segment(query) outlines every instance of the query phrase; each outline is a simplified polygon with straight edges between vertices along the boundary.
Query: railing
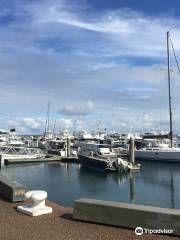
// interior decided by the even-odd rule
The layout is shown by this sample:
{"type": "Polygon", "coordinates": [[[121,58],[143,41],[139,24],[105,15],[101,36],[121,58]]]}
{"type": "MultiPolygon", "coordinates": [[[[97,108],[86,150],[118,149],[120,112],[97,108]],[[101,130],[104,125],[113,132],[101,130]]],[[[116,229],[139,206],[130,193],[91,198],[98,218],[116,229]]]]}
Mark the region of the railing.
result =
{"type": "Polygon", "coordinates": [[[44,153],[41,149],[37,148],[20,147],[5,146],[1,147],[0,148],[0,154],[7,154],[22,155],[29,155],[38,154],[42,154],[44,153]]]}

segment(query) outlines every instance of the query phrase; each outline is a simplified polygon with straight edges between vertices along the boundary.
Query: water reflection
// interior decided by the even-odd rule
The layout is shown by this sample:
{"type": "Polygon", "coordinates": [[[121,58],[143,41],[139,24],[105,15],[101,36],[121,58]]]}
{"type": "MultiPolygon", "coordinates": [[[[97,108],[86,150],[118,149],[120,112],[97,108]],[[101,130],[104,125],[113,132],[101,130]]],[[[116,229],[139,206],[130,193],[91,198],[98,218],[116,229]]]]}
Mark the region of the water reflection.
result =
{"type": "Polygon", "coordinates": [[[147,162],[142,164],[141,178],[137,179],[138,182],[137,191],[139,191],[139,186],[143,184],[143,194],[144,196],[138,192],[138,203],[141,196],[141,201],[142,199],[145,204],[149,203],[148,204],[152,203],[152,205],[156,205],[164,207],[175,208],[180,208],[179,199],[180,201],[180,192],[179,185],[177,184],[180,180],[180,164],[158,163],[147,162]]]}
{"type": "Polygon", "coordinates": [[[132,173],[131,172],[129,181],[130,185],[130,203],[135,204],[136,200],[135,199],[136,192],[135,194],[135,175],[136,174],[132,173]]]}
{"type": "Polygon", "coordinates": [[[107,190],[108,192],[107,185],[107,174],[104,172],[98,171],[91,169],[83,167],[81,167],[78,172],[78,181],[81,188],[83,190],[89,193],[96,193],[100,194],[101,193],[105,193],[107,190]]]}
{"type": "Polygon", "coordinates": [[[174,193],[174,184],[173,175],[171,171],[171,208],[175,208],[175,204],[174,193]]]}
{"type": "Polygon", "coordinates": [[[141,204],[155,206],[174,208],[180,208],[180,193],[179,189],[180,175],[180,165],[176,164],[167,164],[147,162],[142,164],[142,168],[141,171],[128,174],[107,173],[84,168],[77,164],[63,163],[48,163],[32,165],[16,165],[5,167],[1,170],[1,173],[8,176],[12,179],[19,181],[31,189],[45,189],[48,193],[49,199],[65,206],[73,206],[74,200],[75,200],[81,197],[93,198],[111,201],[123,202],[141,204]]]}

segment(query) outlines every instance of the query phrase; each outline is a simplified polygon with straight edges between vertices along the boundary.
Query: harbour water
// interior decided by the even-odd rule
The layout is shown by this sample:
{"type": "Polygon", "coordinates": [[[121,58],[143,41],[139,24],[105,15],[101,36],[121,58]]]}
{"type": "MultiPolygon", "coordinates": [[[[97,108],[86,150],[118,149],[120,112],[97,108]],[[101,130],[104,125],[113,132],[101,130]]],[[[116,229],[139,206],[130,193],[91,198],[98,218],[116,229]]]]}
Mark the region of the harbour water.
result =
{"type": "Polygon", "coordinates": [[[142,166],[141,171],[123,175],[116,173],[107,173],[84,168],[77,164],[63,163],[52,163],[30,164],[5,166],[0,171],[0,173],[27,186],[29,189],[36,190],[40,189],[48,191],[48,199],[61,205],[66,206],[73,207],[74,201],[81,197],[92,198],[110,201],[133,203],[146,205],[180,209],[180,164],[155,163],[151,162],[142,162],[142,166]]]}

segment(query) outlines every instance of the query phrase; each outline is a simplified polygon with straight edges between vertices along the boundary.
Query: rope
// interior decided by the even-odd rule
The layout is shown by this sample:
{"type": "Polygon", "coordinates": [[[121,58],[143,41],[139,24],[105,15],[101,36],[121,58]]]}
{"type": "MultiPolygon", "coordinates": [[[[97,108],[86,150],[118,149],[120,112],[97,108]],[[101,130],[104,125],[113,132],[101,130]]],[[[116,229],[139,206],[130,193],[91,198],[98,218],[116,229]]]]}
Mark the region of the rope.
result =
{"type": "MultiPolygon", "coordinates": [[[[177,57],[175,51],[172,40],[170,37],[171,48],[172,46],[173,53],[177,67],[179,75],[180,73],[180,69],[177,57]]],[[[174,106],[173,110],[174,120],[175,118],[175,108],[174,106]]],[[[176,127],[176,122],[174,121],[175,129],[176,127]]],[[[175,95],[173,91],[173,93],[175,99],[175,95]]],[[[175,103],[175,100],[174,101],[175,103]]]]}
{"type": "Polygon", "coordinates": [[[173,44],[171,39],[170,37],[170,41],[173,52],[175,59],[178,70],[178,71],[180,75],[180,69],[178,61],[176,55],[173,44]]]}

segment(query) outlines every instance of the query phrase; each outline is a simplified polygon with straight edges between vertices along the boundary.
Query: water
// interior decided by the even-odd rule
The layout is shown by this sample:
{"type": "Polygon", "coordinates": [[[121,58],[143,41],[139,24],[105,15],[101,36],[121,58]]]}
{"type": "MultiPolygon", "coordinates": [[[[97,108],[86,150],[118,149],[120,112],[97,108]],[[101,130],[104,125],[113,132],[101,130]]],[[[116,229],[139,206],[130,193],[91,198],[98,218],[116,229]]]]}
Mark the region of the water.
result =
{"type": "Polygon", "coordinates": [[[147,162],[142,164],[142,168],[141,171],[123,176],[117,173],[107,173],[89,169],[82,168],[79,164],[56,163],[45,163],[30,165],[13,165],[3,168],[0,172],[4,175],[25,185],[30,189],[35,190],[39,189],[48,191],[48,199],[62,205],[72,207],[75,200],[81,197],[91,198],[111,201],[133,203],[146,205],[180,209],[180,164],[171,164],[147,162]]]}

